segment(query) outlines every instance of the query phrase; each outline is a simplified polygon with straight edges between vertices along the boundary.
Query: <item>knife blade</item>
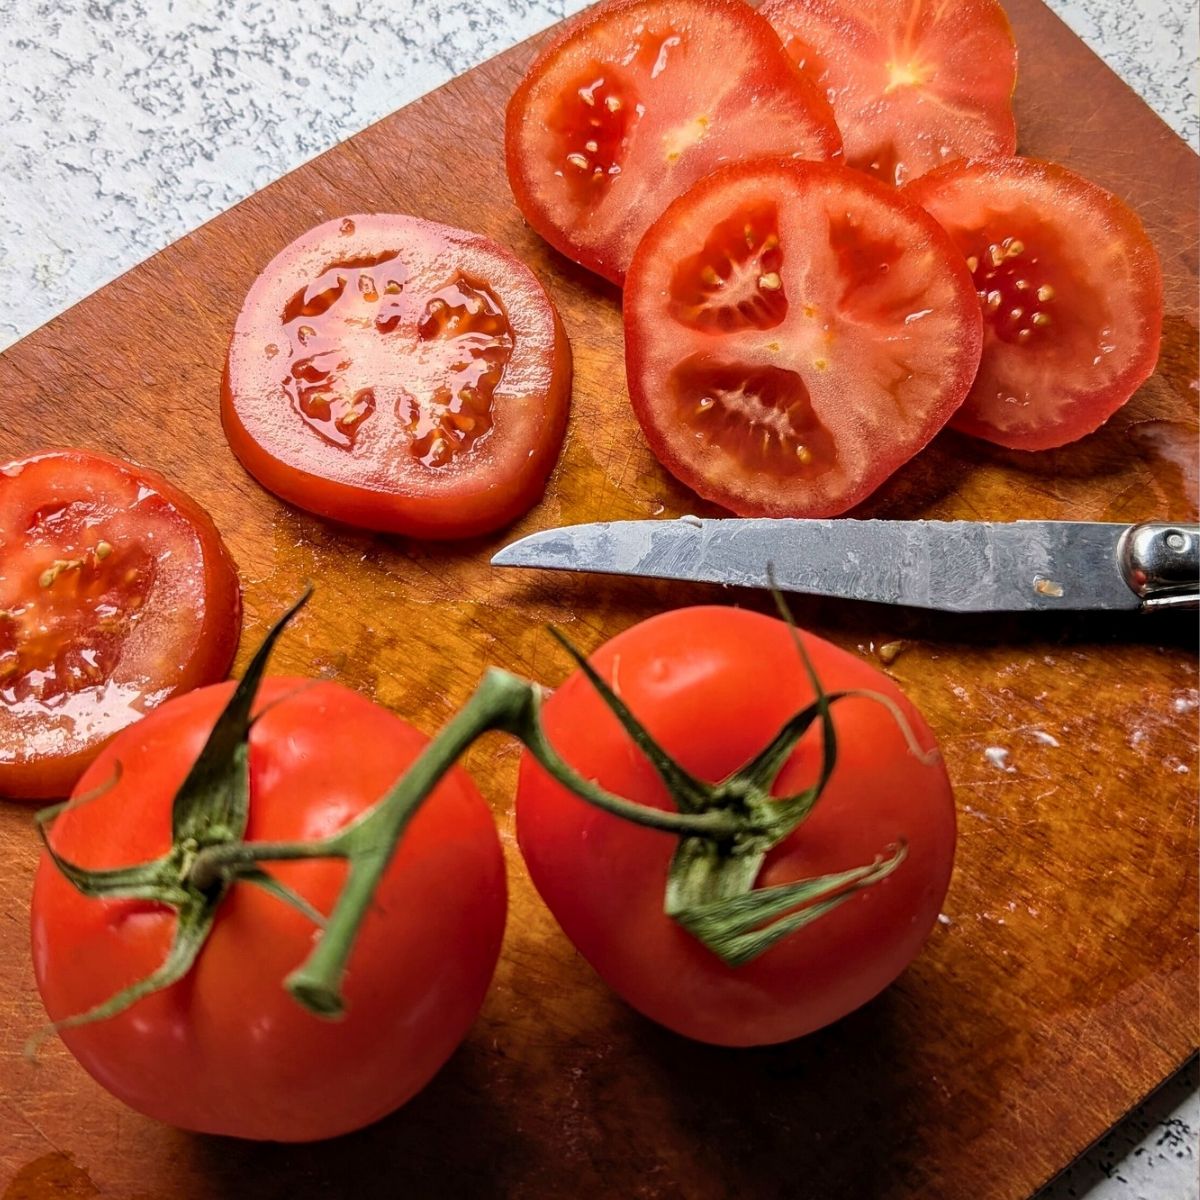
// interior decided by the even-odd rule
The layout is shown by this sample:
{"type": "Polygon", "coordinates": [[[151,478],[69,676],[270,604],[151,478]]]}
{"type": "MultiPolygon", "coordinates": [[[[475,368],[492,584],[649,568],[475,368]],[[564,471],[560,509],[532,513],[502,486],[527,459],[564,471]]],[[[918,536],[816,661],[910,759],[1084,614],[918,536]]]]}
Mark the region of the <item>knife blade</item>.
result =
{"type": "Polygon", "coordinates": [[[782,590],[952,612],[1110,610],[1195,607],[1200,593],[1200,527],[1180,524],[1127,525],[1097,522],[1021,521],[1008,523],[915,521],[684,517],[676,520],[619,521],[571,526],[537,532],[505,547],[490,560],[496,566],[579,571],[757,587],[774,583],[782,590]]]}

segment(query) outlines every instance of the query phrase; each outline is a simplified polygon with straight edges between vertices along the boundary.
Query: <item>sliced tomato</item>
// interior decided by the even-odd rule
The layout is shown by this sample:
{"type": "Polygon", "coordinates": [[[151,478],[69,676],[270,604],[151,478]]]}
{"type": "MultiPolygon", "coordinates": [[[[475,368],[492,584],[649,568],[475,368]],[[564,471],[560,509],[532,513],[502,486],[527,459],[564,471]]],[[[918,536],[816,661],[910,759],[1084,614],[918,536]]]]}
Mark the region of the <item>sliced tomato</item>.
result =
{"type": "Polygon", "coordinates": [[[0,796],[40,799],[66,795],[89,763],[112,736],[175,694],[224,678],[236,648],[240,627],[240,592],[234,567],[216,529],[205,510],[156,472],[96,452],[52,449],[0,466],[0,796]]]}
{"type": "Polygon", "coordinates": [[[407,216],[380,214],[341,218],[318,226],[281,251],[252,286],[236,323],[223,384],[222,418],[234,452],[261,483],[287,501],[330,518],[373,529],[433,538],[456,538],[482,533],[508,523],[539,500],[565,434],[571,378],[570,348],[553,303],[530,270],[488,238],[407,216]]]}
{"type": "Polygon", "coordinates": [[[1136,214],[1117,197],[1057,164],[1022,158],[1006,158],[950,165],[916,182],[904,193],[924,206],[951,234],[972,273],[985,318],[984,350],[978,378],[953,423],[960,430],[1013,449],[1035,450],[1057,447],[1095,430],[1117,411],[1156,367],[1163,312],[1162,276],[1157,255],[1136,214]]]}
{"type": "Polygon", "coordinates": [[[1006,16],[997,0],[876,0],[767,0],[760,10],[778,32],[796,63],[828,95],[844,140],[847,163],[898,186],[950,160],[971,156],[1013,154],[1017,143],[1011,102],[1016,76],[1016,48],[1006,16]]]}
{"type": "Polygon", "coordinates": [[[733,165],[710,176],[673,204],[642,240],[629,271],[624,305],[629,389],[635,411],[660,462],[700,495],[744,515],[831,517],[862,500],[936,434],[965,397],[979,363],[981,319],[968,272],[952,242],[928,215],[887,186],[838,166],[769,158],[733,165]]]}
{"type": "Polygon", "coordinates": [[[618,0],[590,10],[538,56],[509,103],[506,127],[507,167],[516,201],[530,224],[558,250],[614,282],[621,282],[641,235],[670,201],[722,163],[752,155],[786,154],[824,160],[840,152],[840,138],[825,96],[794,67],[768,23],[740,0],[618,0]]]}

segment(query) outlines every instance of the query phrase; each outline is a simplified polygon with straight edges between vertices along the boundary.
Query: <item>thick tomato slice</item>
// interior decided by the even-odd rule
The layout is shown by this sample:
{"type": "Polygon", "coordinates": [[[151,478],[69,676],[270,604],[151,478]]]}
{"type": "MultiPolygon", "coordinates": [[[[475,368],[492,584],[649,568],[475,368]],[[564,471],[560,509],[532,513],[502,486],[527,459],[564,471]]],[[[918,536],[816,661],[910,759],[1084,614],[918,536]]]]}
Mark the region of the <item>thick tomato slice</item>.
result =
{"type": "MultiPolygon", "coordinates": [[[[608,984],[641,1013],[686,1036],[728,1046],[784,1042],[826,1025],[866,1002],[899,975],[918,951],[935,922],[952,873],[956,817],[949,780],[928,727],[894,683],[864,661],[806,633],[803,641],[824,686],[831,691],[861,689],[896,706],[894,711],[865,694],[832,705],[839,757],[827,786],[806,821],[768,853],[757,882],[764,887],[849,869],[903,840],[908,856],[892,876],[782,940],[748,965],[730,967],[663,912],[665,886],[676,840],[586,805],[549,776],[527,753],[522,757],[516,804],[517,835],[531,878],[567,935],[608,984]],[[917,744],[908,741],[894,713],[901,713],[917,744]]],[[[678,609],[643,622],[607,642],[589,660],[665,750],[697,779],[722,780],[764,749],[788,720],[812,700],[813,691],[787,625],[773,618],[725,607],[678,609]]],[[[542,708],[547,738],[576,771],[618,795],[667,810],[675,805],[657,773],[581,672],[573,673],[542,708]]],[[[792,795],[811,785],[819,773],[822,739],[815,726],[800,740],[775,784],[776,795],[792,795]]]]}
{"type": "Polygon", "coordinates": [[[50,450],[0,466],[0,796],[40,799],[65,795],[109,738],[173,695],[222,678],[230,665],[240,632],[240,591],[234,567],[213,523],[201,507],[157,473],[102,454],[79,450],[50,450]]]}
{"type": "Polygon", "coordinates": [[[1011,104],[1016,75],[1016,48],[1006,16],[997,0],[872,0],[767,0],[760,10],[778,32],[798,65],[828,94],[843,138],[847,163],[897,186],[955,158],[1014,153],[1016,136],[1011,104]]]}
{"type": "Polygon", "coordinates": [[[553,303],[529,269],[488,238],[407,216],[378,214],[343,217],[318,226],[279,252],[252,287],[236,323],[223,384],[222,415],[227,437],[242,462],[264,485],[287,501],[330,518],[373,529],[433,538],[461,538],[499,528],[526,511],[541,495],[565,434],[571,379],[570,349],[553,303]]]}
{"type": "Polygon", "coordinates": [[[984,349],[977,381],[953,422],[955,428],[1013,449],[1040,450],[1062,445],[1100,428],[1154,370],[1159,350],[1163,310],[1162,279],[1158,257],[1136,214],[1116,196],[1056,164],[1021,157],[950,165],[904,189],[946,228],[967,260],[984,314],[984,349]]]}
{"type": "Polygon", "coordinates": [[[621,282],[642,233],[674,198],[722,163],[754,155],[788,154],[822,160],[838,154],[841,144],[831,109],[819,90],[796,70],[767,22],[739,0],[618,0],[589,11],[536,59],[509,103],[506,127],[507,170],[517,202],[530,224],[558,250],[614,282],[621,282]]]}
{"type": "Polygon", "coordinates": [[[644,238],[631,265],[624,298],[629,395],[659,461],[700,495],[745,516],[832,516],[850,509],[928,442],[961,404],[979,363],[982,322],[967,270],[951,241],[928,215],[885,185],[835,165],[772,159],[733,165],[709,177],[672,205],[644,238]]]}
{"type": "MultiPolygon", "coordinates": [[[[354,944],[344,984],[347,1007],[343,1020],[323,1020],[302,1009],[284,989],[283,980],[312,950],[315,930],[311,920],[258,887],[236,881],[216,912],[213,930],[187,977],[111,1018],[62,1031],[61,1037],[84,1067],[109,1091],[137,1110],[166,1123],[206,1133],[291,1142],[333,1137],[378,1120],[421,1089],[461,1042],[480,1009],[496,963],[505,922],[506,892],[502,850],[489,809],[465,771],[455,768],[437,786],[405,831],[354,944]]],[[[249,841],[311,841],[334,833],[374,804],[426,748],[429,740],[385,709],[339,684],[273,677],[260,688],[249,746],[249,841]]],[[[109,784],[96,798],[62,814],[51,830],[58,853],[89,869],[115,868],[152,860],[170,850],[172,801],[235,686],[231,682],[181,696],[114,740],[80,782],[80,793],[109,784]]],[[[31,909],[34,969],[43,1000],[52,1021],[85,1011],[155,970],[167,957],[176,925],[174,910],[144,900],[85,897],[43,855],[35,879],[31,909]]],[[[330,912],[347,877],[343,860],[269,863],[268,871],[324,913],[330,912]]]]}

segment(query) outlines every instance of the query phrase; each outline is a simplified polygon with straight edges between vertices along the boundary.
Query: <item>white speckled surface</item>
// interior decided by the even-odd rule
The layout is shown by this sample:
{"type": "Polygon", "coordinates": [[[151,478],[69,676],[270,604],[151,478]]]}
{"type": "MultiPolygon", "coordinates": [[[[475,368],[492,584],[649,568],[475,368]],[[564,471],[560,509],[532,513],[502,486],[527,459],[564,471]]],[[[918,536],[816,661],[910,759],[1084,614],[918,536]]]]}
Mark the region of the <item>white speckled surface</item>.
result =
{"type": "MultiPolygon", "coordinates": [[[[2,348],[147,256],[279,175],[468,67],[584,6],[582,0],[471,0],[470,4],[397,0],[386,6],[368,0],[65,0],[0,0],[0,291],[9,301],[0,315],[2,348]]],[[[1198,1200],[1196,1135],[1200,1125],[1195,1062],[1047,1189],[1038,1200],[1198,1200]]],[[[1194,146],[1200,129],[1196,97],[1197,24],[1193,0],[1050,0],[1051,5],[1194,146]]]]}

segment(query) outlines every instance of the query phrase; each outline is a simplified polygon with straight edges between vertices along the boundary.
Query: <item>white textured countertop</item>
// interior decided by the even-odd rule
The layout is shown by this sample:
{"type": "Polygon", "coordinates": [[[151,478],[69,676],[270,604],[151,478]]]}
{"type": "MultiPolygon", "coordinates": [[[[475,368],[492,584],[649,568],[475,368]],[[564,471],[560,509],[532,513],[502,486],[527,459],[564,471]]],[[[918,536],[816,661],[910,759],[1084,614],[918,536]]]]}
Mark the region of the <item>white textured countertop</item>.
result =
{"type": "MultiPolygon", "coordinates": [[[[0,313],[0,347],[5,346],[160,248],[300,163],[476,63],[584,6],[582,0],[473,0],[469,3],[359,0],[57,0],[0,0],[0,292],[8,301],[0,313]]],[[[1194,1062],[1053,1185],[1041,1200],[1198,1200],[1196,1141],[1200,1111],[1194,1062]]],[[[1055,9],[1185,138],[1197,143],[1196,55],[1197,29],[1194,0],[1048,0],[1055,9]]]]}

